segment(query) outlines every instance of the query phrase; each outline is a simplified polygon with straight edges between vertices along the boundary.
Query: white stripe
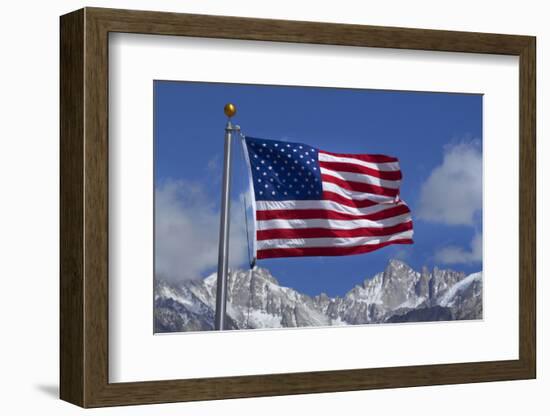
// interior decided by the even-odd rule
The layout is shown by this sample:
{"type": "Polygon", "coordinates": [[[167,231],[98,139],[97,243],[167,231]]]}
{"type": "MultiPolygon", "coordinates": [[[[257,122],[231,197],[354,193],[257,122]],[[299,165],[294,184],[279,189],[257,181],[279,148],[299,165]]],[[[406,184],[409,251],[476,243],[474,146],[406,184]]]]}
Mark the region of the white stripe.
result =
{"type": "Polygon", "coordinates": [[[262,230],[277,229],[284,228],[288,229],[297,228],[302,229],[311,228],[341,229],[346,230],[358,228],[376,228],[394,226],[411,220],[411,216],[409,212],[401,215],[380,220],[368,220],[364,219],[358,220],[344,220],[322,219],[283,219],[261,220],[257,221],[257,229],[262,230]]]}
{"type": "Polygon", "coordinates": [[[381,203],[387,203],[395,201],[395,198],[389,196],[373,194],[359,191],[354,191],[343,188],[334,183],[322,181],[323,190],[333,192],[338,194],[349,199],[358,200],[370,200],[381,203]]]}
{"type": "Polygon", "coordinates": [[[405,205],[400,202],[396,204],[379,204],[363,208],[356,208],[347,206],[333,201],[321,200],[288,200],[284,201],[256,201],[256,211],[281,210],[298,210],[313,209],[328,210],[353,215],[362,215],[371,214],[400,205],[405,205]]]}
{"type": "Polygon", "coordinates": [[[380,171],[399,171],[400,167],[399,162],[391,162],[381,163],[367,162],[362,160],[349,157],[342,157],[330,155],[319,151],[318,154],[319,161],[346,163],[355,164],[361,166],[374,169],[380,171]]]}
{"type": "Polygon", "coordinates": [[[313,238],[281,239],[264,240],[258,242],[258,250],[274,248],[296,248],[319,247],[351,247],[367,245],[374,245],[400,239],[412,239],[413,235],[413,229],[388,236],[364,237],[338,238],[313,238]]]}
{"type": "MultiPolygon", "coordinates": [[[[240,132],[241,142],[241,148],[243,152],[244,158],[249,171],[249,195],[251,203],[252,209],[253,221],[252,221],[254,229],[252,239],[252,252],[253,260],[255,260],[257,256],[256,225],[257,224],[255,220],[256,216],[256,211],[254,187],[252,175],[252,169],[251,165],[246,141],[246,137],[240,132]]],[[[248,229],[246,231],[248,234],[248,229]]]]}
{"type": "Polygon", "coordinates": [[[321,167],[320,169],[321,173],[335,177],[343,180],[369,184],[378,186],[386,188],[398,189],[400,185],[401,180],[387,180],[364,174],[349,172],[337,171],[321,167]]]}

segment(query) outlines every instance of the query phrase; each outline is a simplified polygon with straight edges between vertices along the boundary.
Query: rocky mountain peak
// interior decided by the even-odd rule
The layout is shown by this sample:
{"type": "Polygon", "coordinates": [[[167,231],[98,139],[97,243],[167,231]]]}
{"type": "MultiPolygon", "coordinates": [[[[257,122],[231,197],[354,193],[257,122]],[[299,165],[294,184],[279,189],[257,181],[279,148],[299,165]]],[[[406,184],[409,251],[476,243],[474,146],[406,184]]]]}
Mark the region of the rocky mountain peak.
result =
{"type": "Polygon", "coordinates": [[[410,265],[409,267],[404,261],[397,259],[392,259],[388,261],[388,264],[386,268],[386,271],[397,271],[405,269],[410,269],[410,265]]]}
{"type": "Polygon", "coordinates": [[[252,270],[254,277],[265,280],[273,284],[278,285],[279,285],[279,281],[274,277],[268,269],[255,266],[253,270],[252,270]]]}
{"type": "MultiPolygon", "coordinates": [[[[279,285],[278,281],[271,273],[268,269],[263,268],[255,266],[251,274],[249,269],[245,270],[240,269],[234,270],[229,270],[228,277],[228,282],[230,287],[232,283],[240,281],[249,281],[251,278],[254,279],[268,282],[275,285],[279,285]]],[[[215,286],[217,282],[217,273],[213,273],[204,279],[205,284],[209,286],[215,286]]]]}

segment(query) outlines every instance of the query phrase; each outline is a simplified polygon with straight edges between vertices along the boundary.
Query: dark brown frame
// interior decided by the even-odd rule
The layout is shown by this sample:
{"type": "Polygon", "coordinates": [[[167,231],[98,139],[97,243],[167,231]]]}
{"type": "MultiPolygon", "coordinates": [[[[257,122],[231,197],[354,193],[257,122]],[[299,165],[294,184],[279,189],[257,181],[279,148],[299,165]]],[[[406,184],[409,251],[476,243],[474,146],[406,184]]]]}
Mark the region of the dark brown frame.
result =
{"type": "Polygon", "coordinates": [[[85,8],[60,17],[60,63],[61,67],[60,120],[61,139],[60,292],[60,398],[83,407],[90,407],[295,394],[525,379],[536,378],[536,268],[535,117],[536,95],[535,85],[536,41],[535,37],[336,24],[92,8],[85,8]],[[520,139],[518,145],[520,157],[520,195],[519,338],[519,360],[330,371],[127,383],[108,383],[108,38],[109,32],[118,32],[355,46],[511,55],[519,56],[520,74],[520,139]]]}

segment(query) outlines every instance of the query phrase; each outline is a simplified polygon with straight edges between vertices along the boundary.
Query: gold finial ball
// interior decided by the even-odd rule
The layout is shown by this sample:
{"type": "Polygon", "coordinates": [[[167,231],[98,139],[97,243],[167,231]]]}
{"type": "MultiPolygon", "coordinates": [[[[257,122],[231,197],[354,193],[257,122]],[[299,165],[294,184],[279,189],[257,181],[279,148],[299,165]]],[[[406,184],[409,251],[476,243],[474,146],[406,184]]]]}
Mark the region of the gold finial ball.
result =
{"type": "Polygon", "coordinates": [[[236,108],[234,104],[230,103],[229,103],[224,106],[224,111],[225,115],[229,118],[233,117],[236,113],[236,108]]]}

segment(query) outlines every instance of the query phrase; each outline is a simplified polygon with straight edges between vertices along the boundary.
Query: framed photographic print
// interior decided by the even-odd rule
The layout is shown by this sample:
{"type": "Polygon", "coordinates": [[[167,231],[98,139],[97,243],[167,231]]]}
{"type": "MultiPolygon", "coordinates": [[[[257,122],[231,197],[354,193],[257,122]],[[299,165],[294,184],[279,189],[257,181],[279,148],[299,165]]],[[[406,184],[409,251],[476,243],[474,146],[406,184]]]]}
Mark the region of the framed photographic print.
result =
{"type": "Polygon", "coordinates": [[[535,287],[535,37],[89,8],[61,17],[61,399],[86,407],[370,389],[534,378],[536,374],[535,287]]]}

